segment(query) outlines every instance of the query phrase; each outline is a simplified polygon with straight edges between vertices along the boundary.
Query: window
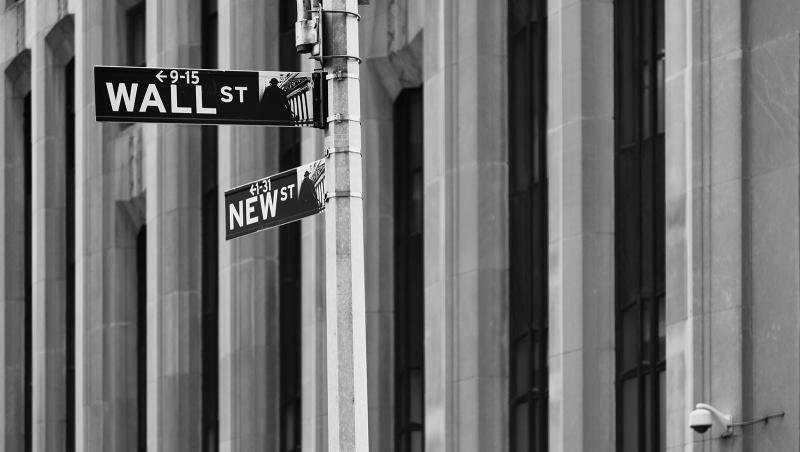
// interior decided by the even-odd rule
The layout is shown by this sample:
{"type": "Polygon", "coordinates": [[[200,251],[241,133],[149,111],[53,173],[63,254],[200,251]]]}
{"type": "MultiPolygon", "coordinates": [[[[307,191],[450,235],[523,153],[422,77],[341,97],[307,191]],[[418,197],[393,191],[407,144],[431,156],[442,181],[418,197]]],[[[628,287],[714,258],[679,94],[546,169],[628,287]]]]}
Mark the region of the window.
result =
{"type": "MultiPolygon", "coordinates": [[[[279,228],[279,264],[280,292],[279,296],[280,326],[279,338],[280,344],[280,428],[280,452],[297,452],[301,450],[302,429],[301,406],[301,333],[300,251],[300,222],[294,222],[279,228]]],[[[293,168],[299,164],[296,160],[298,146],[287,146],[281,139],[281,170],[293,168]]]]}
{"type": "Polygon", "coordinates": [[[147,374],[147,298],[147,241],[146,226],[140,226],[136,239],[137,305],[137,344],[136,348],[137,354],[137,428],[138,450],[142,452],[146,451],[147,437],[147,412],[147,388],[146,384],[147,374]]]}
{"type": "Polygon", "coordinates": [[[32,414],[32,332],[33,325],[32,308],[33,303],[32,294],[32,127],[31,104],[31,96],[29,92],[24,99],[24,156],[25,200],[24,212],[25,218],[24,248],[25,284],[25,356],[24,360],[25,370],[24,378],[25,396],[25,452],[32,452],[32,437],[33,433],[32,414]]]}
{"type": "MultiPolygon", "coordinates": [[[[301,304],[300,281],[300,222],[294,222],[280,228],[279,236],[280,312],[280,378],[280,452],[299,452],[301,448],[302,430],[301,407],[301,324],[300,308],[301,304]]],[[[289,156],[282,152],[282,170],[297,166],[297,163],[286,163],[289,156]]]]}
{"type": "MultiPolygon", "coordinates": [[[[202,281],[202,315],[201,328],[203,333],[202,340],[202,406],[203,452],[217,452],[219,443],[218,386],[218,261],[219,257],[218,240],[218,180],[217,176],[218,162],[218,130],[216,126],[201,126],[202,142],[201,148],[202,156],[202,259],[201,267],[202,281]]],[[[202,11],[202,67],[207,68],[216,68],[218,59],[217,6],[216,0],[203,0],[202,11]]]]}
{"type": "Polygon", "coordinates": [[[510,452],[546,451],[548,444],[548,371],[547,360],[549,271],[548,266],[548,219],[546,157],[547,71],[546,10],[547,2],[543,0],[510,0],[509,5],[509,94],[509,132],[510,136],[509,159],[509,227],[510,287],[509,426],[510,452]]]}
{"type": "MultiPolygon", "coordinates": [[[[146,66],[146,20],[145,7],[146,1],[142,0],[136,5],[131,7],[125,11],[126,55],[126,64],[129,66],[138,66],[142,67],[146,66]]],[[[120,128],[124,129],[133,125],[133,123],[120,123],[120,128]]]]}
{"type": "Polygon", "coordinates": [[[218,64],[218,13],[217,0],[203,0],[203,22],[202,47],[203,51],[202,60],[202,66],[205,68],[217,68],[218,64]]]}
{"type": "Polygon", "coordinates": [[[423,95],[422,87],[402,91],[395,103],[394,121],[395,139],[395,213],[395,391],[396,447],[398,452],[422,452],[424,448],[424,327],[423,244],[423,95]]]}
{"type": "Polygon", "coordinates": [[[297,4],[296,0],[281,0],[279,14],[279,28],[280,32],[279,43],[279,56],[281,70],[299,70],[299,65],[300,57],[296,50],[295,41],[295,25],[297,13],[297,4]]]}
{"type": "MultiPolygon", "coordinates": [[[[280,327],[280,413],[281,419],[280,452],[296,452],[301,450],[302,429],[301,406],[301,293],[300,289],[301,269],[300,222],[295,222],[282,226],[279,231],[280,327]]],[[[285,70],[299,70],[299,57],[295,49],[294,28],[296,5],[295,0],[283,0],[280,2],[279,45],[280,69],[285,70]]],[[[300,132],[294,128],[281,128],[279,132],[280,152],[279,164],[282,171],[300,166],[300,132]]]]}
{"type": "Polygon", "coordinates": [[[74,58],[66,64],[64,69],[65,85],[65,190],[66,223],[65,227],[66,261],[66,333],[67,337],[66,348],[67,373],[66,378],[66,390],[67,394],[66,407],[67,424],[66,435],[67,439],[66,446],[68,451],[73,451],[75,447],[75,284],[75,135],[74,58]]]}
{"type": "Polygon", "coordinates": [[[146,45],[145,34],[146,28],[145,1],[141,1],[140,3],[128,9],[126,13],[127,35],[127,65],[132,66],[146,66],[146,45]]]}
{"type": "Polygon", "coordinates": [[[664,0],[616,0],[615,6],[615,183],[616,385],[617,447],[620,452],[665,451],[665,262],[664,133],[664,0]]]}

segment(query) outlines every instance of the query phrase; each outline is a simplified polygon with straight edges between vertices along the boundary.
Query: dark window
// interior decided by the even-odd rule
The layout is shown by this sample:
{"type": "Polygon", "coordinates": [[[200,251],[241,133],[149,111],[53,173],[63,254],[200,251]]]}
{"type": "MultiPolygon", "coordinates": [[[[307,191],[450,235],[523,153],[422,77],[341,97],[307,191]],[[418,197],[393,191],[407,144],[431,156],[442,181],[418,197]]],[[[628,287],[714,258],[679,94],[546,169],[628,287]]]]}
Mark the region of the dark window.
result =
{"type": "Polygon", "coordinates": [[[395,103],[394,119],[395,141],[395,184],[394,188],[395,208],[395,373],[396,398],[395,403],[396,435],[396,447],[398,452],[422,452],[424,448],[424,304],[423,271],[423,88],[415,88],[402,91],[395,103]]]}
{"type": "Polygon", "coordinates": [[[24,422],[25,428],[25,452],[32,452],[32,361],[32,332],[33,326],[32,307],[33,303],[32,292],[32,133],[31,96],[29,92],[24,99],[24,154],[25,202],[24,211],[25,219],[24,240],[25,294],[25,372],[24,376],[25,398],[25,418],[24,422]]]}
{"type": "Polygon", "coordinates": [[[147,299],[147,241],[146,226],[142,225],[139,230],[136,240],[137,310],[137,390],[137,428],[138,450],[142,452],[146,450],[147,432],[147,415],[146,411],[147,391],[146,381],[147,375],[147,299]]]}
{"type": "MultiPolygon", "coordinates": [[[[201,132],[202,136],[202,261],[201,265],[202,281],[202,406],[203,452],[215,452],[219,449],[218,370],[218,261],[219,257],[218,242],[218,180],[217,176],[218,162],[218,130],[216,126],[202,126],[201,132]]],[[[207,68],[216,68],[218,59],[217,6],[216,0],[204,0],[202,11],[202,67],[207,68]]]]}
{"type": "MultiPolygon", "coordinates": [[[[280,317],[280,393],[281,419],[280,452],[295,452],[301,450],[302,425],[301,410],[301,292],[300,288],[301,274],[300,222],[296,222],[282,226],[279,231],[280,317]]],[[[296,2],[292,0],[281,0],[280,5],[280,23],[279,52],[280,66],[281,70],[299,70],[299,58],[294,45],[294,25],[296,13],[296,2]]],[[[287,170],[300,165],[300,132],[293,128],[281,128],[279,132],[280,148],[279,162],[281,170],[287,170]]]]}
{"type": "Polygon", "coordinates": [[[295,25],[297,13],[297,4],[296,0],[281,0],[280,5],[279,28],[280,32],[279,43],[279,56],[281,70],[299,70],[299,65],[300,59],[295,46],[295,25]]]}
{"type": "MultiPolygon", "coordinates": [[[[295,222],[281,227],[279,232],[280,312],[280,397],[281,417],[280,452],[297,452],[301,450],[302,421],[301,416],[301,327],[300,309],[301,305],[300,278],[300,222],[295,222]]],[[[282,163],[293,160],[291,154],[282,153],[282,163]]],[[[286,163],[285,169],[297,166],[297,163],[286,163]]]]}
{"type": "Polygon", "coordinates": [[[66,352],[67,368],[66,383],[67,451],[73,451],[75,447],[75,133],[74,74],[74,58],[67,63],[64,70],[65,80],[65,155],[65,170],[66,222],[65,226],[66,262],[66,352]]]}
{"type": "Polygon", "coordinates": [[[547,365],[548,329],[548,194],[546,166],[547,62],[546,0],[510,0],[509,5],[509,137],[509,250],[510,277],[509,422],[510,452],[546,451],[548,447],[548,369],[547,365]]]}
{"type": "Polygon", "coordinates": [[[665,451],[665,281],[664,112],[663,90],[664,52],[664,0],[616,0],[615,5],[615,200],[616,385],[617,448],[620,452],[665,451]]]}
{"type": "Polygon", "coordinates": [[[218,13],[217,0],[203,0],[203,22],[202,45],[202,66],[205,68],[217,68],[218,64],[218,13]]]}
{"type": "MultiPolygon", "coordinates": [[[[301,450],[302,421],[301,416],[301,326],[300,308],[301,304],[300,277],[300,222],[294,222],[280,228],[279,236],[280,308],[280,395],[281,419],[280,452],[296,452],[301,450]]],[[[300,148],[285,145],[282,140],[281,165],[283,170],[297,166],[297,153],[290,150],[300,148]]]]}
{"type": "Polygon", "coordinates": [[[132,66],[146,66],[146,27],[145,0],[127,10],[126,14],[127,36],[127,65],[132,66]]]}
{"type": "MultiPolygon", "coordinates": [[[[125,13],[125,26],[126,64],[129,66],[146,66],[146,12],[145,8],[146,0],[142,1],[126,10],[125,13]]],[[[129,127],[134,123],[119,123],[122,129],[129,127]]]]}

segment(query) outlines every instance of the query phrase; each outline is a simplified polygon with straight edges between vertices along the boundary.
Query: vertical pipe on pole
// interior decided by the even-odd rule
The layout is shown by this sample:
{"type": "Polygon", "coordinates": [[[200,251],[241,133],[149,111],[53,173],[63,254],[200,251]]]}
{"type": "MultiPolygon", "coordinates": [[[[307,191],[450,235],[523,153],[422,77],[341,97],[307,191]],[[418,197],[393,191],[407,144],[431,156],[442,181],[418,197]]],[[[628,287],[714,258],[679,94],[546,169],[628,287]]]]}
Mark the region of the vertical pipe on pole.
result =
{"type": "Polygon", "coordinates": [[[321,14],[323,22],[323,69],[329,74],[344,73],[347,77],[335,77],[327,80],[328,96],[328,127],[325,133],[325,145],[329,153],[326,166],[328,191],[325,219],[326,225],[326,273],[328,412],[329,452],[365,452],[369,451],[368,432],[364,260],[361,140],[358,44],[358,19],[354,15],[341,13],[347,11],[358,13],[358,0],[323,0],[322,7],[330,12],[321,14]]]}

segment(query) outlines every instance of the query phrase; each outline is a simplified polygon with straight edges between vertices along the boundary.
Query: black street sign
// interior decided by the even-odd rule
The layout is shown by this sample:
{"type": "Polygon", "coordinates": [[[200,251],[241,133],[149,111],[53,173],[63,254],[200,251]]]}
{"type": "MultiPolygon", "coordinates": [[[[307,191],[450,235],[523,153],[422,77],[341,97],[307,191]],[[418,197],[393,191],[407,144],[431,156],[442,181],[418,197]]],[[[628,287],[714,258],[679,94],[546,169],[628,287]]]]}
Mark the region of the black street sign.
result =
{"type": "Polygon", "coordinates": [[[231,189],[225,192],[226,241],[263,229],[286,224],[317,213],[324,210],[325,188],[324,184],[325,168],[325,160],[321,159],[308,164],[231,189]]]}
{"type": "Polygon", "coordinates": [[[201,124],[229,124],[324,127],[325,115],[325,102],[323,93],[324,73],[318,72],[239,71],[227,71],[192,69],[94,66],[95,82],[96,117],[97,121],[186,123],[201,124]]]}

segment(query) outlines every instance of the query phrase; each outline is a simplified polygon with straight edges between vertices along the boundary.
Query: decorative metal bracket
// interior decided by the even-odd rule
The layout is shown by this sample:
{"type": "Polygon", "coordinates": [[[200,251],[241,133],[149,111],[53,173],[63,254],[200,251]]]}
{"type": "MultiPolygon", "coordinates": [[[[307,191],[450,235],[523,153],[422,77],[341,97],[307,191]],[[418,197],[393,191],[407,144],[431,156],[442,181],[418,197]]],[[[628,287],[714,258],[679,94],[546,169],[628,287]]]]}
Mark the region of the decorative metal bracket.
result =
{"type": "Polygon", "coordinates": [[[348,197],[349,198],[358,198],[363,200],[362,193],[353,191],[344,191],[340,192],[325,192],[325,202],[327,203],[330,199],[339,197],[340,198],[348,197]]]}
{"type": "Polygon", "coordinates": [[[344,14],[355,18],[360,21],[361,20],[361,16],[359,13],[345,10],[322,10],[323,13],[344,14]]]}
{"type": "Polygon", "coordinates": [[[345,147],[327,147],[325,150],[325,157],[329,159],[331,155],[336,154],[344,154],[348,153],[361,155],[361,151],[360,148],[347,146],[345,147]]]}
{"type": "Polygon", "coordinates": [[[357,122],[361,123],[360,117],[356,116],[349,116],[338,113],[327,117],[327,123],[348,121],[357,122]]]}
{"type": "Polygon", "coordinates": [[[350,73],[340,70],[326,76],[326,80],[335,80],[340,81],[348,78],[356,80],[359,80],[359,74],[354,73],[350,73]]]}

